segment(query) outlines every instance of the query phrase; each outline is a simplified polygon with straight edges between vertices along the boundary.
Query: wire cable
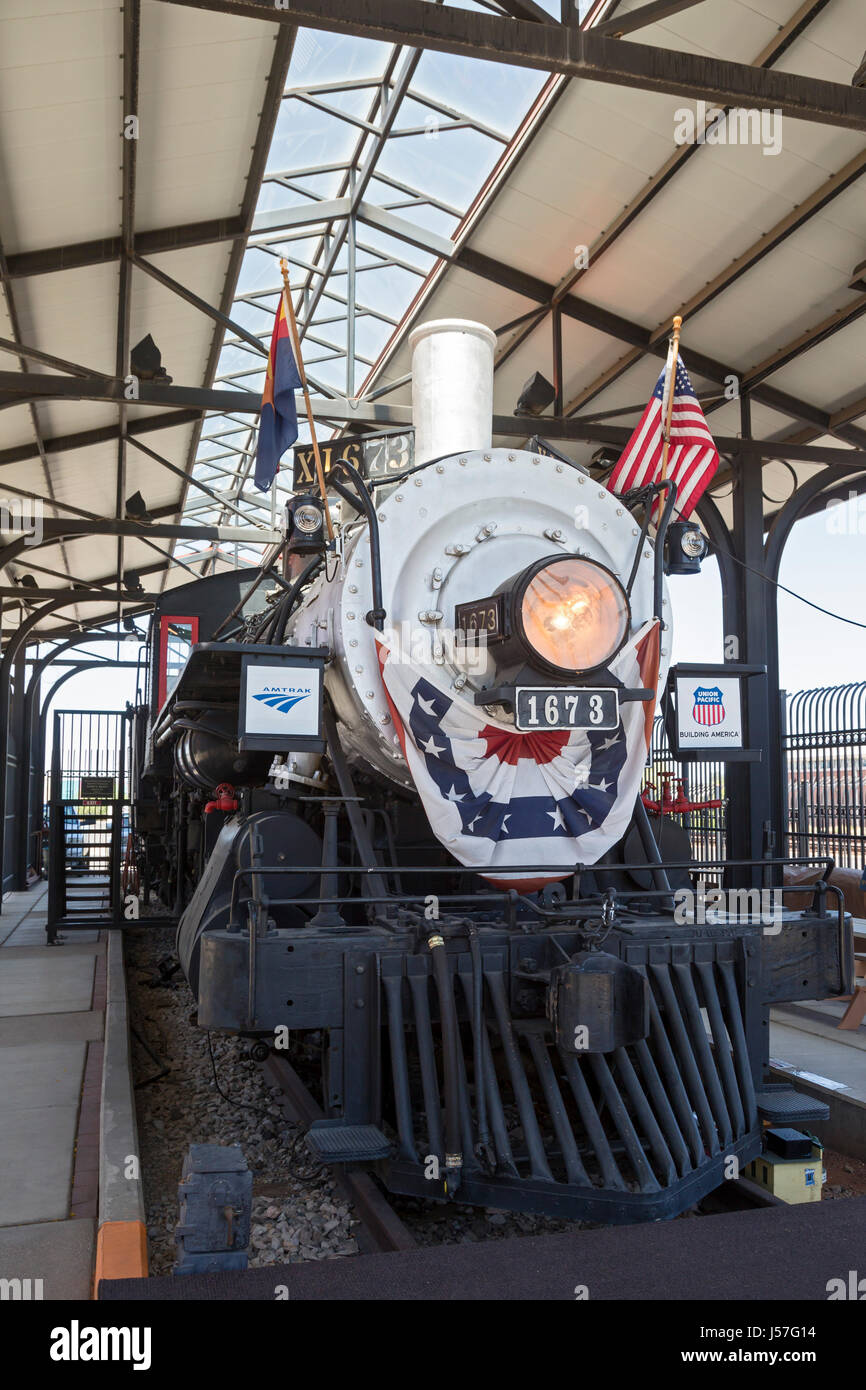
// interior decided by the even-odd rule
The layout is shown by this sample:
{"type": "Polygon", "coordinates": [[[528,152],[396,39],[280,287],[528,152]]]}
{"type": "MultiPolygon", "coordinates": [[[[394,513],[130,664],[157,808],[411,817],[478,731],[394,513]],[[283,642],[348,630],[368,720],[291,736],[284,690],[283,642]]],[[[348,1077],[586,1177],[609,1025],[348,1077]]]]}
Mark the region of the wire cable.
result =
{"type": "Polygon", "coordinates": [[[853,626],[866,630],[866,623],[845,616],[825,608],[784,585],[767,575],[747,564],[729,551],[716,545],[712,549],[725,555],[746,570],[824,615],[853,626]]]}
{"type": "Polygon", "coordinates": [[[275,1118],[268,1110],[263,1109],[258,1105],[247,1102],[242,1102],[234,1099],[223,1090],[218,1077],[211,1033],[208,1029],[206,1034],[215,1087],[221,1098],[234,1107],[249,1109],[271,1120],[275,1118]]]}
{"type": "Polygon", "coordinates": [[[207,1030],[206,1034],[215,1087],[221,1098],[234,1107],[249,1109],[274,1124],[281,1123],[297,1131],[291,1138],[284,1152],[284,1159],[288,1171],[296,1180],[316,1184],[326,1181],[330,1175],[327,1167],[308,1150],[305,1157],[302,1149],[308,1129],[284,1116],[279,1119],[271,1113],[270,1109],[264,1109],[259,1105],[235,1100],[223,1090],[218,1076],[211,1032],[207,1030]]]}
{"type": "MultiPolygon", "coordinates": [[[[866,624],[827,609],[784,585],[779,581],[750,566],[733,554],[730,550],[711,542],[711,553],[719,553],[723,554],[751,573],[824,615],[850,625],[866,630],[866,624]]],[[[631,494],[625,493],[622,498],[629,507],[644,499],[641,494],[651,492],[649,488],[633,489],[631,494]],[[628,500],[631,495],[632,501],[628,500]]],[[[683,515],[674,504],[673,510],[679,517],[683,515]]]]}

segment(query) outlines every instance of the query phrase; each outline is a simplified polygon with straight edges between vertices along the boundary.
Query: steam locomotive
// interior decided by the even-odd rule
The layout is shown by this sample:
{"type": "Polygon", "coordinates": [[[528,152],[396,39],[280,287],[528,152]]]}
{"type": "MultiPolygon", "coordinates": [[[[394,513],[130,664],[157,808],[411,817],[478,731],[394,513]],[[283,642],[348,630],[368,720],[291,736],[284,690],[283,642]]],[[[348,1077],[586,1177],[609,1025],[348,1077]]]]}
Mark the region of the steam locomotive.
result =
{"type": "Polygon", "coordinates": [[[819,890],[809,911],[784,911],[770,930],[755,912],[677,913],[673,895],[694,886],[688,832],[669,818],[649,816],[639,792],[654,715],[667,686],[673,623],[666,574],[697,569],[702,545],[696,526],[675,522],[675,487],[662,482],[621,498],[554,450],[491,447],[493,334],[479,325],[456,320],[425,324],[412,334],[414,460],[371,478],[345,456],[329,471],[328,508],[312,490],[291,498],[282,553],[256,575],[240,570],[193,582],[166,595],[152,618],[148,699],[135,716],[135,823],[143,894],[177,920],[177,955],[196,999],[199,1027],[249,1038],[260,1053],[288,1042],[289,1055],[315,1061],[324,1116],[305,1137],[322,1162],[368,1166],[392,1192],[613,1223],[670,1218],[694,1204],[758,1154],[764,1121],[814,1118],[815,1102],[767,1079],[769,1004],[842,992],[851,978],[850,923],[819,890]]]}

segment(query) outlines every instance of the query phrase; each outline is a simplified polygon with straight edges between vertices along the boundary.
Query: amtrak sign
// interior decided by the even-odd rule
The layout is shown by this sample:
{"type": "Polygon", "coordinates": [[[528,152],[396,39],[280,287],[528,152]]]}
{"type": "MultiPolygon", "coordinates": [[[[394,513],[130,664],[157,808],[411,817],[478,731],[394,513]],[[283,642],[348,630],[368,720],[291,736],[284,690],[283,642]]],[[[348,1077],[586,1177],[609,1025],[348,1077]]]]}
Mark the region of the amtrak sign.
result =
{"type": "Polygon", "coordinates": [[[321,735],[322,690],[322,664],[296,657],[251,657],[245,659],[243,666],[240,709],[239,746],[243,749],[272,750],[278,752],[318,745],[321,735]]]}
{"type": "Polygon", "coordinates": [[[697,675],[676,675],[675,684],[678,746],[683,751],[708,749],[743,748],[743,733],[741,683],[739,676],[702,678],[697,675]]]}

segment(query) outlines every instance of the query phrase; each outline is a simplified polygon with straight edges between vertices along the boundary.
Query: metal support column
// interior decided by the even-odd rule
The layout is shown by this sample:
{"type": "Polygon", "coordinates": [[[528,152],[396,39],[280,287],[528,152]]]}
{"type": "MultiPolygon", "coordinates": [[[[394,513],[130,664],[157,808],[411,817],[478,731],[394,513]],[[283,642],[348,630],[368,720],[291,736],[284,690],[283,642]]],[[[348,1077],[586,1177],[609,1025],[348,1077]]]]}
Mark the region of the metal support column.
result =
{"type": "MultiPolygon", "coordinates": [[[[766,579],[764,557],[762,467],[744,453],[738,458],[733,499],[733,553],[739,562],[737,576],[740,650],[734,656],[740,662],[768,666],[771,649],[777,661],[778,635],[774,592],[766,579]]],[[[771,744],[768,681],[760,676],[748,678],[745,745],[762,750],[761,762],[730,764],[728,771],[728,793],[738,813],[730,818],[728,854],[733,859],[762,859],[765,828],[771,820],[771,786],[781,778],[780,744],[771,744]]],[[[741,396],[742,438],[751,438],[751,419],[748,395],[741,396]]],[[[740,886],[751,886],[748,869],[732,875],[743,880],[740,886]]]]}
{"type": "MultiPolygon", "coordinates": [[[[27,889],[27,871],[31,858],[31,807],[33,795],[34,770],[37,765],[36,756],[38,752],[34,738],[33,713],[34,699],[38,699],[41,671],[35,668],[31,673],[30,682],[22,696],[20,726],[16,728],[16,743],[20,743],[20,749],[17,754],[15,804],[15,823],[13,839],[14,853],[14,888],[19,892],[27,889]]],[[[26,657],[26,652],[23,648],[16,662],[16,670],[26,657]]]]}

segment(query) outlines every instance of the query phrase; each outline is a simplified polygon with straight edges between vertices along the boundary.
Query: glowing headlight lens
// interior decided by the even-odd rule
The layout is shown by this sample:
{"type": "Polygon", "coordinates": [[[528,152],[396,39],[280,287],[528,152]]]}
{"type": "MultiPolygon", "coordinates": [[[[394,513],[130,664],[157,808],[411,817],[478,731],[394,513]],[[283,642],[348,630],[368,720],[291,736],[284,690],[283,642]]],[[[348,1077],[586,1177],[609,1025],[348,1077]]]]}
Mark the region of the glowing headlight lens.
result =
{"type": "Polygon", "coordinates": [[[545,662],[563,671],[575,672],[591,670],[607,661],[622,645],[628,630],[629,612],[626,595],[618,581],[602,567],[589,560],[569,558],[552,561],[531,578],[522,596],[520,615],[524,638],[545,662]]]}
{"type": "Polygon", "coordinates": [[[323,515],[320,509],[311,505],[302,505],[294,511],[294,523],[299,530],[305,533],[311,533],[320,528],[323,522],[323,515]]]}

